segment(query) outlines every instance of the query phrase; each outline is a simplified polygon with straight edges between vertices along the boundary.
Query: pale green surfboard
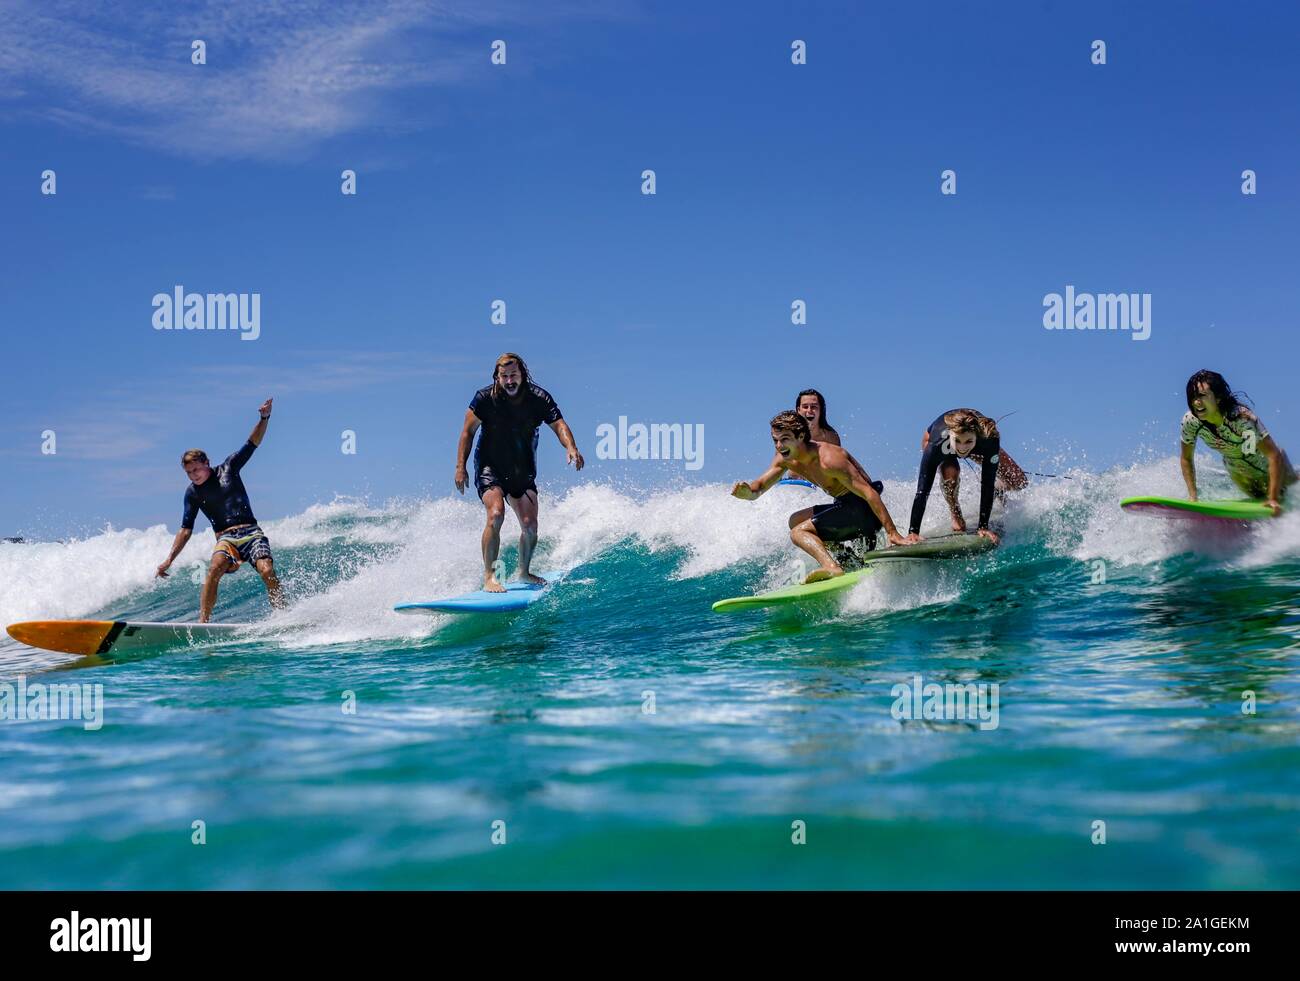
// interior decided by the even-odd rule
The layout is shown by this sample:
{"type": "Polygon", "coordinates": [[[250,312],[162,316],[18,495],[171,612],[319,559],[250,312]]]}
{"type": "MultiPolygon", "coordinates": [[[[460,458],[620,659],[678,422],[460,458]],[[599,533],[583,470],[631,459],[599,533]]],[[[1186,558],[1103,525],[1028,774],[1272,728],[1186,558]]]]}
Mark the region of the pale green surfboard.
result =
{"type": "Polygon", "coordinates": [[[888,559],[956,559],[990,550],[996,547],[992,540],[973,533],[954,533],[924,539],[918,543],[898,546],[893,546],[867,553],[863,557],[868,563],[888,559]]]}
{"type": "Polygon", "coordinates": [[[1190,501],[1182,499],[1153,496],[1127,498],[1121,502],[1121,507],[1127,511],[1163,517],[1174,517],[1228,520],[1232,521],[1255,520],[1273,517],[1272,512],[1261,502],[1244,500],[1190,501]]]}
{"type": "MultiPolygon", "coordinates": [[[[800,584],[749,596],[730,598],[715,602],[711,608],[716,612],[729,612],[794,603],[824,597],[849,589],[871,570],[869,565],[862,569],[812,584],[800,584]]],[[[929,560],[957,558],[977,554],[995,547],[992,541],[974,534],[953,534],[924,540],[916,544],[890,547],[867,553],[864,557],[866,562],[871,563],[889,559],[904,559],[929,560]]]]}

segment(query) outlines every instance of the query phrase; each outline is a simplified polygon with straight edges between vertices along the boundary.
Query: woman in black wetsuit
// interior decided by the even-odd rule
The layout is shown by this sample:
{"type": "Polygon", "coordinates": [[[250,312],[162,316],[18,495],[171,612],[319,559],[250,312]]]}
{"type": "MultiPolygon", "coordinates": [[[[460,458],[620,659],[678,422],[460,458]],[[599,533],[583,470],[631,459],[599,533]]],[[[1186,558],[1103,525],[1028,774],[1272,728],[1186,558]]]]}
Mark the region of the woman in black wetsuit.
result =
{"type": "Polygon", "coordinates": [[[942,476],[941,488],[952,515],[953,532],[965,532],[967,528],[958,497],[960,474],[959,459],[966,458],[981,464],[981,489],[978,534],[997,542],[999,537],[988,528],[995,493],[1021,489],[1027,485],[1027,478],[1022,470],[1000,446],[1000,436],[995,421],[972,409],[964,408],[949,411],[935,420],[923,436],[921,462],[909,529],[909,542],[921,541],[919,532],[931,489],[937,472],[942,476]]]}

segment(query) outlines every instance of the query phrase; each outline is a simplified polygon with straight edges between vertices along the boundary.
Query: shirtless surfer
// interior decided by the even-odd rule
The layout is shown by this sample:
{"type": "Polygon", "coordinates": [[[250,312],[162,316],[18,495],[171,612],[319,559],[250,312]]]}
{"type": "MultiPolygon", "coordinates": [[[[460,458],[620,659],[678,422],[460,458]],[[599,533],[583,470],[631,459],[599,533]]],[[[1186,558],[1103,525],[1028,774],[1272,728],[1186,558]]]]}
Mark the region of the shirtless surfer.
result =
{"type": "Polygon", "coordinates": [[[798,510],[789,517],[790,539],[818,562],[819,567],[808,574],[804,582],[811,583],[841,575],[845,572],[826,548],[826,542],[840,542],[866,537],[868,548],[874,547],[877,532],[883,528],[891,544],[898,545],[905,543],[880,496],[884,484],[871,478],[845,449],[830,443],[811,440],[807,419],[795,411],[779,412],[771,421],[771,435],[776,453],[769,468],[754,481],[735,483],[731,494],[741,500],[754,500],[779,482],[787,472],[808,480],[832,496],[835,502],[798,510]]]}

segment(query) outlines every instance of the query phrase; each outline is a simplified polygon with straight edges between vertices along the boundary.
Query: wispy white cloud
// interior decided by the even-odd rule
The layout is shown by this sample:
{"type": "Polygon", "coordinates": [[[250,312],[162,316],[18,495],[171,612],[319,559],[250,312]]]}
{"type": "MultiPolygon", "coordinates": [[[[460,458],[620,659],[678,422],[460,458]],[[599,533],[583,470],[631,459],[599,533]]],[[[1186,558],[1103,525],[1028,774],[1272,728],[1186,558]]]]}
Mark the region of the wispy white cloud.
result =
{"type": "Polygon", "coordinates": [[[422,126],[429,121],[410,118],[409,102],[399,114],[394,96],[403,90],[462,85],[483,72],[489,53],[483,40],[470,32],[487,26],[618,17],[621,7],[579,3],[533,5],[499,0],[360,0],[344,3],[309,0],[205,0],[149,6],[135,2],[86,4],[83,0],[8,0],[0,5],[0,94],[6,104],[80,130],[90,130],[200,158],[290,159],[303,155],[324,141],[363,129],[422,126]],[[191,65],[190,48],[196,38],[207,44],[207,65],[191,65]]]}
{"type": "Polygon", "coordinates": [[[313,351],[288,353],[280,366],[240,364],[227,366],[217,363],[181,367],[144,387],[132,382],[109,386],[71,410],[39,419],[9,420],[11,446],[0,448],[0,456],[37,466],[50,458],[40,456],[40,432],[53,429],[57,442],[57,459],[68,461],[104,461],[128,459],[153,453],[175,442],[174,428],[167,421],[177,419],[179,406],[193,406],[197,393],[207,400],[218,378],[222,403],[246,401],[252,407],[268,396],[327,394],[394,385],[424,379],[482,374],[480,365],[450,357],[414,352],[313,351]]]}

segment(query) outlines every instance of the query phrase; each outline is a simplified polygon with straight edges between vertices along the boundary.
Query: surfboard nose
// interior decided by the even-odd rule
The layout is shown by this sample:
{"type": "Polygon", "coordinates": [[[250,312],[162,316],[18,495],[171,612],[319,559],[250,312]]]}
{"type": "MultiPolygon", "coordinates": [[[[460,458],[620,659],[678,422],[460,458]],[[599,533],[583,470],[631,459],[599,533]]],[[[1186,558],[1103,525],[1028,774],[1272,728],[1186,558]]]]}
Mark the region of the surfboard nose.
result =
{"type": "Polygon", "coordinates": [[[32,647],[77,655],[96,654],[114,626],[114,621],[70,620],[66,621],[33,621],[11,624],[5,629],[14,640],[32,647]]]}

